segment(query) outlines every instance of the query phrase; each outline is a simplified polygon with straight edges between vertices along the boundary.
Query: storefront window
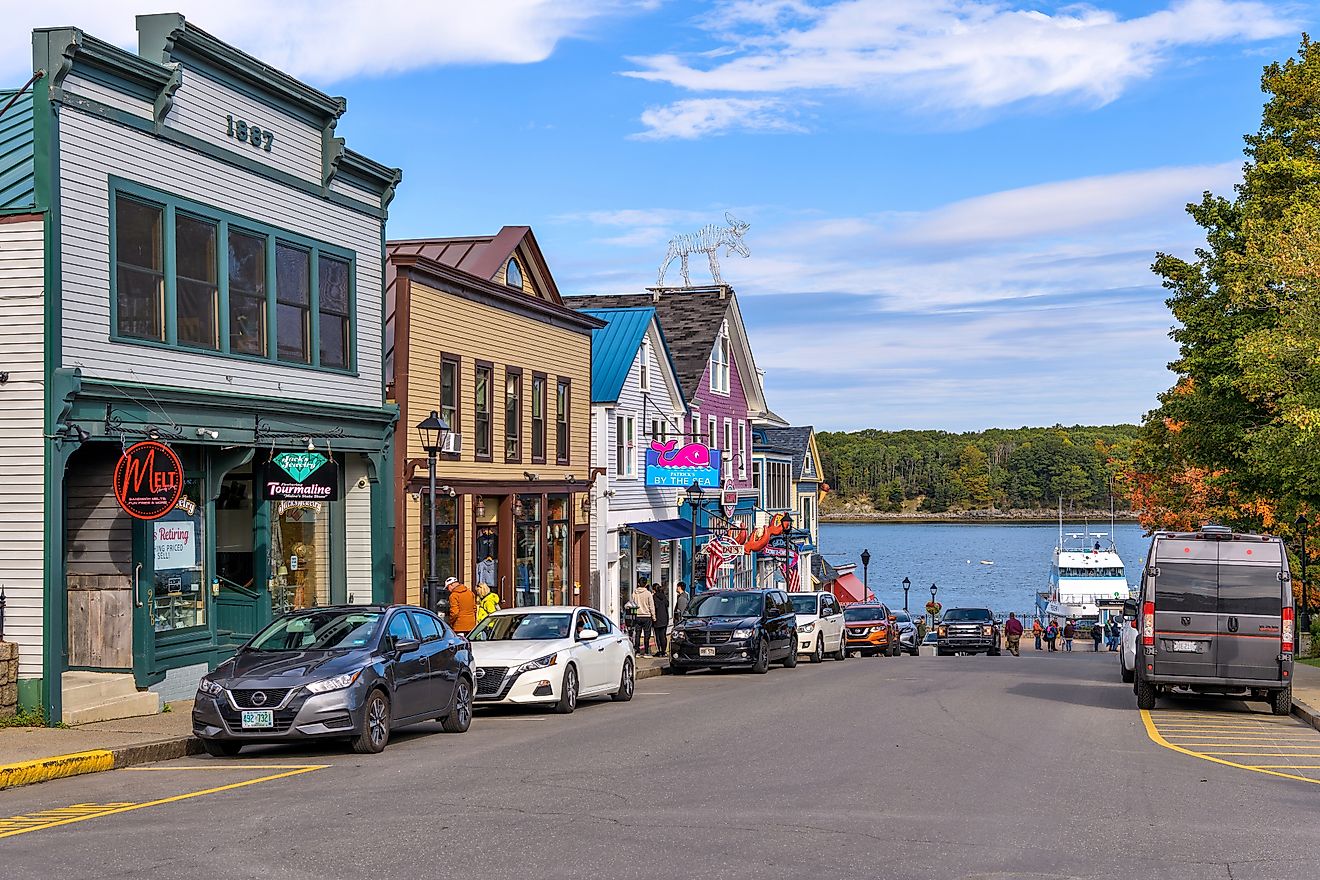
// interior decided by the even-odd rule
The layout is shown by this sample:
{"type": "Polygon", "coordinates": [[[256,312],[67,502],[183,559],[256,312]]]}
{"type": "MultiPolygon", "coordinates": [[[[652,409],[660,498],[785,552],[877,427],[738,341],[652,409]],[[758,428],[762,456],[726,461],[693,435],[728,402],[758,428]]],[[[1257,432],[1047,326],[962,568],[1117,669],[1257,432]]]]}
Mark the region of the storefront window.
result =
{"type": "Polygon", "coordinates": [[[631,598],[631,593],[634,585],[633,572],[633,546],[634,532],[624,529],[619,532],[618,538],[619,608],[623,609],[631,598]]]}
{"type": "Polygon", "coordinates": [[[568,519],[568,496],[547,496],[547,526],[548,530],[547,551],[550,559],[546,569],[547,587],[547,603],[552,604],[572,604],[571,585],[569,579],[570,541],[570,531],[568,519]]]}
{"type": "Polygon", "coordinates": [[[514,517],[516,526],[515,585],[514,605],[519,606],[536,605],[541,603],[541,573],[542,551],[541,518],[541,496],[525,495],[515,497],[514,517]]]}
{"type": "Polygon", "coordinates": [[[503,585],[497,583],[499,558],[498,526],[494,524],[477,525],[475,536],[476,584],[486,583],[498,593],[503,593],[499,588],[503,585]]]}
{"type": "Polygon", "coordinates": [[[204,505],[200,504],[199,480],[190,479],[185,482],[183,495],[178,505],[163,517],[151,522],[154,570],[154,580],[151,611],[154,630],[160,632],[203,626],[206,622],[205,559],[203,544],[205,534],[204,505]]]}
{"type": "MultiPolygon", "coordinates": [[[[456,499],[441,495],[437,500],[436,510],[437,514],[436,529],[437,538],[436,551],[436,576],[441,584],[449,577],[458,577],[457,566],[457,548],[456,499]]],[[[419,526],[421,530],[421,576],[423,584],[430,575],[430,506],[428,493],[421,496],[419,526]]]]}
{"type": "Polygon", "coordinates": [[[648,535],[638,533],[635,538],[635,555],[634,570],[637,581],[644,581],[650,583],[657,579],[653,575],[653,554],[654,540],[648,535]]]}
{"type": "Polygon", "coordinates": [[[327,503],[318,501],[272,501],[272,525],[270,548],[273,577],[272,602],[274,612],[281,613],[290,610],[330,604],[329,508],[327,503]]]}
{"type": "Polygon", "coordinates": [[[249,589],[254,589],[254,575],[253,489],[251,465],[227,474],[222,482],[220,493],[215,505],[216,514],[216,554],[217,574],[222,580],[222,588],[225,581],[249,589]]]}

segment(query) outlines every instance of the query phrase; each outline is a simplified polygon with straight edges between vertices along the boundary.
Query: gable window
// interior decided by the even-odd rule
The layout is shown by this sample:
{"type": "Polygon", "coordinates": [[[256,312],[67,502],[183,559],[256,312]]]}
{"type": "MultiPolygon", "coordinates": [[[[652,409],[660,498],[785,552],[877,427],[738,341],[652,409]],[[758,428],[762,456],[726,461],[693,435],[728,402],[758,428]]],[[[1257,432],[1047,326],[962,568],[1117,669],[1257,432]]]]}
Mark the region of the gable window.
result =
{"type": "Polygon", "coordinates": [[[522,397],[522,371],[506,367],[505,412],[505,461],[509,463],[522,461],[521,435],[522,397]]]}
{"type": "Polygon", "coordinates": [[[152,342],[247,358],[336,370],[354,369],[354,255],[350,252],[219,210],[112,178],[111,248],[115,266],[111,279],[112,335],[116,340],[152,342]]]}
{"type": "Polygon", "coordinates": [[[443,355],[441,360],[440,381],[440,416],[449,427],[451,434],[461,434],[459,401],[460,397],[459,381],[461,361],[457,356],[443,355]]]}
{"type": "Polygon", "coordinates": [[[801,508],[800,514],[801,516],[800,528],[810,536],[814,534],[813,524],[814,522],[814,507],[813,498],[809,496],[802,496],[800,500],[801,508]]]}
{"type": "Polygon", "coordinates": [[[520,290],[524,290],[523,276],[518,260],[510,258],[506,266],[506,277],[505,281],[506,285],[520,290]]]}
{"type": "Polygon", "coordinates": [[[710,390],[718,393],[727,394],[730,389],[730,346],[727,321],[722,326],[711,355],[710,364],[710,390]]]}
{"type": "MultiPolygon", "coordinates": [[[[707,430],[706,445],[712,449],[717,449],[718,425],[718,419],[714,416],[709,416],[707,430]]],[[[728,450],[724,450],[725,458],[728,454],[728,450]]]]}
{"type": "Polygon", "coordinates": [[[814,461],[810,447],[808,448],[805,453],[803,468],[804,476],[811,476],[815,474],[814,461]]]}
{"type": "Polygon", "coordinates": [[[691,416],[691,428],[690,435],[684,439],[684,443],[690,442],[697,443],[701,442],[702,436],[702,422],[700,412],[694,409],[691,416]]]}
{"type": "Polygon", "coordinates": [[[734,472],[733,420],[725,418],[723,425],[723,442],[724,454],[722,464],[722,477],[726,480],[731,479],[734,472]]]}
{"type": "Polygon", "coordinates": [[[615,468],[617,476],[625,478],[636,478],[636,456],[635,417],[630,415],[618,415],[615,420],[615,468]]]}
{"type": "Polygon", "coordinates": [[[738,423],[738,479],[745,480],[747,476],[747,450],[748,446],[747,439],[748,434],[744,420],[739,420],[738,423]]]}
{"type": "Polygon", "coordinates": [[[546,463],[546,417],[547,377],[542,374],[533,374],[531,390],[532,430],[532,447],[531,454],[533,463],[546,463]]]}
{"type": "Polygon", "coordinates": [[[475,367],[474,396],[474,455],[476,459],[490,461],[492,456],[492,396],[493,364],[481,363],[475,367]]]}
{"type": "Polygon", "coordinates": [[[643,340],[641,348],[639,382],[640,390],[644,392],[649,392],[651,383],[650,370],[651,350],[649,340],[643,340]]]}
{"type": "Polygon", "coordinates": [[[570,380],[560,378],[557,383],[556,406],[556,463],[561,464],[570,464],[569,435],[569,412],[571,387],[570,380]]]}
{"type": "Polygon", "coordinates": [[[752,470],[751,475],[752,487],[756,490],[757,500],[757,505],[761,507],[765,507],[764,498],[762,492],[762,461],[759,459],[752,461],[752,470]]]}

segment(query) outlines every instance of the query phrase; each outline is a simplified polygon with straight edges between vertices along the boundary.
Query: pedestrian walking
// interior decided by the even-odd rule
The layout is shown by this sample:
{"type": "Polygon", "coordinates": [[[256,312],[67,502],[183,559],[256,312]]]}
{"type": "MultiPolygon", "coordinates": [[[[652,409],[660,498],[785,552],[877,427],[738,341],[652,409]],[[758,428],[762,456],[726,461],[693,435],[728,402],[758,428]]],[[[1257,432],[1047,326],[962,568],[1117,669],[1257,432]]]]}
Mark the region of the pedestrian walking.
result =
{"type": "Polygon", "coordinates": [[[1109,637],[1109,652],[1116,652],[1119,650],[1121,638],[1121,623],[1119,618],[1116,616],[1110,618],[1108,635],[1109,637]]]}
{"type": "Polygon", "coordinates": [[[474,629],[477,623],[476,610],[476,598],[472,590],[455,578],[449,577],[445,583],[450,595],[450,604],[448,616],[448,621],[453,629],[459,634],[466,635],[474,629]]]}
{"type": "Polygon", "coordinates": [[[651,637],[655,614],[655,609],[652,594],[644,580],[639,580],[632,596],[632,601],[636,606],[633,630],[631,636],[636,652],[643,655],[651,653],[651,637]]]}
{"type": "Polygon", "coordinates": [[[1044,628],[1038,616],[1033,622],[1032,631],[1034,638],[1035,650],[1039,651],[1042,650],[1042,640],[1044,632],[1044,628]]]}
{"type": "Polygon", "coordinates": [[[687,615],[687,609],[690,603],[690,597],[687,591],[685,582],[679,581],[676,585],[676,595],[674,607],[674,618],[675,622],[681,622],[687,615]]]}
{"type": "Polygon", "coordinates": [[[1059,628],[1056,620],[1051,619],[1045,630],[1045,639],[1047,644],[1048,652],[1057,652],[1057,640],[1059,633],[1059,628]]]}
{"type": "Polygon", "coordinates": [[[1070,618],[1066,620],[1063,630],[1064,646],[1064,652],[1071,652],[1073,648],[1073,641],[1076,635],[1076,623],[1070,618]]]}
{"type": "Polygon", "coordinates": [[[1093,643],[1093,652],[1099,652],[1102,635],[1103,626],[1098,619],[1092,626],[1091,636],[1093,643]]]}
{"type": "Polygon", "coordinates": [[[487,617],[500,609],[500,599],[491,589],[489,584],[481,581],[476,588],[476,620],[478,624],[487,617]]]}
{"type": "Polygon", "coordinates": [[[656,657],[664,657],[667,649],[667,632],[669,624],[669,592],[667,584],[661,582],[654,590],[652,598],[655,611],[654,624],[654,630],[656,642],[656,657]]]}
{"type": "Polygon", "coordinates": [[[1024,628],[1022,623],[1016,616],[1014,612],[1010,612],[1004,627],[1008,650],[1014,656],[1020,656],[1020,643],[1024,628]]]}

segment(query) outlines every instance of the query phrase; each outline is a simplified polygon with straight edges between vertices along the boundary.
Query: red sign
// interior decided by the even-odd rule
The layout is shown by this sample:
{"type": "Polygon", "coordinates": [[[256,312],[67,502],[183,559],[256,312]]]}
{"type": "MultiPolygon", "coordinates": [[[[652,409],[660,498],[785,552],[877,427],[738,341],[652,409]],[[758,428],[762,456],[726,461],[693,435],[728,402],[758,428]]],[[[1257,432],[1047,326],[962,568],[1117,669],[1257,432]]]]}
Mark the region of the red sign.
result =
{"type": "Polygon", "coordinates": [[[731,481],[726,480],[721,495],[721,505],[726,519],[731,518],[738,504],[738,494],[731,481]]]}
{"type": "Polygon", "coordinates": [[[116,498],[122,509],[135,518],[143,520],[159,519],[175,507],[183,491],[184,473],[181,461],[173,450],[163,443],[149,440],[137,443],[125,450],[116,467],[113,480],[116,498]]]}

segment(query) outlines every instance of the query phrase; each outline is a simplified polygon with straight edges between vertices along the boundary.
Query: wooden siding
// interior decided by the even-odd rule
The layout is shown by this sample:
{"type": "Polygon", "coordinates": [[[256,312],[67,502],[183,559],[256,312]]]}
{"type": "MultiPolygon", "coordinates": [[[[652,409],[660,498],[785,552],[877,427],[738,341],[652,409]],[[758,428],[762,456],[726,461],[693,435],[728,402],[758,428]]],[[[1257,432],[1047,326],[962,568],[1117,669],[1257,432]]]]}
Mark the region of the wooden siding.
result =
{"type": "Polygon", "coordinates": [[[152,102],[126,95],[119,91],[75,74],[65,78],[63,88],[66,93],[82,96],[142,118],[150,119],[153,115],[154,106],[152,102]]]}
{"type": "Polygon", "coordinates": [[[63,367],[81,366],[87,377],[170,385],[227,394],[242,393],[333,403],[379,407],[383,401],[381,378],[381,222],[122,126],[66,107],[60,115],[63,288],[63,367]],[[110,341],[109,264],[109,175],[115,175],[356,252],[356,376],[206,354],[110,341]]]}
{"type": "Polygon", "coordinates": [[[350,198],[368,205],[379,207],[381,203],[381,198],[379,194],[346,183],[336,177],[331,181],[330,188],[331,192],[350,198]]]}
{"type": "Polygon", "coordinates": [[[5,639],[19,645],[19,677],[38,677],[42,674],[44,557],[42,528],[45,521],[44,494],[44,382],[43,359],[44,342],[43,219],[34,219],[0,224],[0,315],[0,361],[10,377],[0,390],[5,415],[0,421],[0,506],[0,579],[6,593],[5,639]]]}
{"type": "Polygon", "coordinates": [[[322,183],[322,135],[321,130],[211,79],[194,69],[185,69],[180,87],[175,93],[173,106],[166,120],[170,127],[315,183],[322,183]],[[226,115],[257,125],[275,135],[270,153],[228,135],[226,115]]]}
{"type": "Polygon", "coordinates": [[[345,497],[346,560],[347,602],[359,604],[369,604],[373,601],[372,572],[371,484],[358,488],[358,482],[367,478],[367,467],[359,455],[348,455],[344,471],[345,497]]]}

